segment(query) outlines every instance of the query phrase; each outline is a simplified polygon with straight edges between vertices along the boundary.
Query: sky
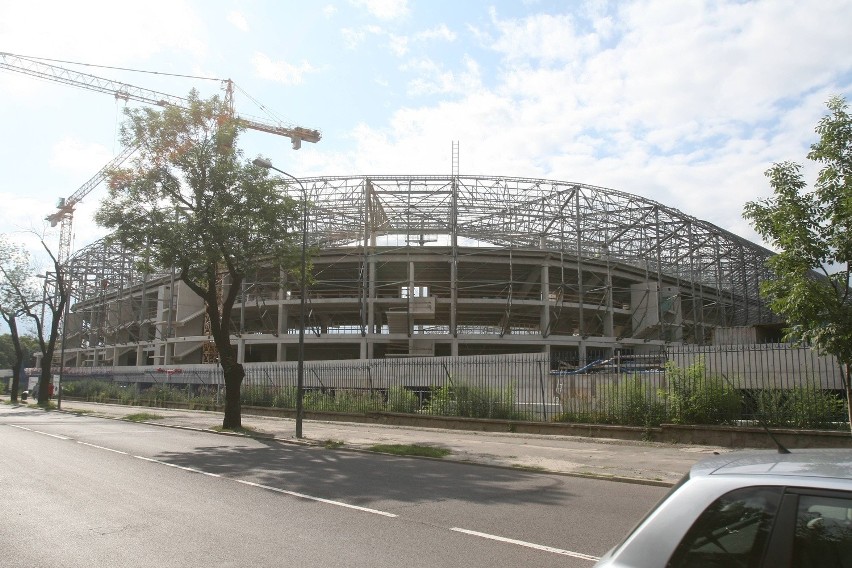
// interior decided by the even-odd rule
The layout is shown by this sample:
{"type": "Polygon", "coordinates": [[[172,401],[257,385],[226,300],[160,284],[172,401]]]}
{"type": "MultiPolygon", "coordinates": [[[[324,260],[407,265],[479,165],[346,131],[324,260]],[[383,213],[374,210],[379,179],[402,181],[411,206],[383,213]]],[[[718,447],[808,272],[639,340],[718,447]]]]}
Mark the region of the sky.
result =
{"type": "MultiPolygon", "coordinates": [[[[759,243],[759,239],[741,215],[746,202],[771,195],[764,173],[775,161],[803,162],[808,181],[815,179],[816,167],[805,158],[828,99],[837,94],[852,100],[852,0],[693,1],[689,0],[589,1],[503,0],[149,0],[145,2],[0,0],[0,52],[97,66],[53,62],[59,66],[182,97],[195,88],[204,97],[221,94],[222,78],[236,83],[235,106],[238,114],[322,131],[322,140],[293,151],[287,138],[247,130],[240,142],[248,160],[260,154],[295,176],[451,174],[453,140],[459,143],[460,174],[555,179],[609,188],[649,198],[759,243]]],[[[122,150],[118,136],[127,103],[109,95],[0,70],[0,232],[33,248],[36,233],[58,247],[58,232],[44,223],[59,198],[70,196],[122,150]]],[[[91,218],[106,190],[101,185],[78,206],[74,219],[74,251],[106,234],[91,218]]]]}

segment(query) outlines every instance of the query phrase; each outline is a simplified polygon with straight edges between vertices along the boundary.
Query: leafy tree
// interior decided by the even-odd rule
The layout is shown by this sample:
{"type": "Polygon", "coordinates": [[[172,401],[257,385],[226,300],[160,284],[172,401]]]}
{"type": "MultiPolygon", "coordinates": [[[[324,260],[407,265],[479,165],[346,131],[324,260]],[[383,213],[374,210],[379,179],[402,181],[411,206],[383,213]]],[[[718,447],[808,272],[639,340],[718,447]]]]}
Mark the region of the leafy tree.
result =
{"type": "Polygon", "coordinates": [[[842,366],[847,402],[847,414],[852,418],[852,380],[850,376],[852,361],[852,299],[850,295],[852,251],[852,123],[845,98],[833,97],[827,103],[829,113],[821,119],[816,129],[820,139],[813,144],[807,158],[822,165],[813,190],[809,192],[799,164],[788,162],[774,164],[766,173],[774,193],[773,198],[747,203],[743,217],[750,220],[757,231],[780,252],[767,262],[776,277],[763,283],[761,293],[767,299],[772,310],[787,319],[787,339],[812,344],[822,351],[834,355],[842,366]]]}
{"type": "Polygon", "coordinates": [[[229,326],[233,307],[245,276],[263,264],[290,269],[296,265],[299,238],[294,232],[300,217],[296,202],[275,188],[279,181],[270,177],[266,169],[251,164],[236,145],[241,128],[225,103],[217,97],[202,101],[194,90],[189,96],[187,110],[169,106],[162,110],[129,109],[122,131],[123,144],[138,146],[131,167],[113,171],[109,177],[109,197],[101,205],[96,215],[96,222],[114,231],[109,238],[145,260],[147,270],[176,268],[179,279],[204,300],[206,314],[225,380],[226,396],[223,428],[241,427],[240,389],[245,373],[231,339],[229,326]]]}

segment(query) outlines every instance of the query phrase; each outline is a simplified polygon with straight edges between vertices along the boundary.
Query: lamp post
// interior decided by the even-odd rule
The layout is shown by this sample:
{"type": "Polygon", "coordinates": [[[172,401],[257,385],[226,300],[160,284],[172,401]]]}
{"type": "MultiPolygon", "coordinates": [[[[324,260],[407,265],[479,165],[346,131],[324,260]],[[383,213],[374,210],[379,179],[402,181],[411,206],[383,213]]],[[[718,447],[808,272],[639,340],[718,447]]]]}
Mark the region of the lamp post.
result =
{"type": "Polygon", "coordinates": [[[253,160],[253,164],[260,167],[277,171],[298,183],[302,191],[302,228],[301,261],[300,320],[298,344],[297,381],[296,416],[296,438],[302,438],[303,405],[304,393],[304,353],[306,306],[306,268],[307,232],[307,192],[301,181],[291,174],[276,167],[268,160],[264,158],[257,158],[253,160]]]}

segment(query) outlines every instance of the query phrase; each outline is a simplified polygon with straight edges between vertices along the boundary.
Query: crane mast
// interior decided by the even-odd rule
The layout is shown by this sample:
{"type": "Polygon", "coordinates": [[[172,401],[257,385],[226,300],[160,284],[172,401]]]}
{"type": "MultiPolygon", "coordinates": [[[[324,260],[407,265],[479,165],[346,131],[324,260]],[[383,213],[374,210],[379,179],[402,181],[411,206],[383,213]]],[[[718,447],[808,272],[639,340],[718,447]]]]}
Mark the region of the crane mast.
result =
{"type": "MultiPolygon", "coordinates": [[[[187,109],[189,104],[186,98],[176,96],[64,68],[6,52],[0,52],[0,68],[27,75],[80,88],[113,95],[116,99],[146,103],[162,107],[171,106],[187,109]]],[[[60,224],[60,238],[58,256],[59,264],[63,264],[70,258],[73,212],[76,205],[106,178],[110,170],[120,165],[135,151],[137,147],[128,147],[66,199],[60,199],[55,212],[46,217],[53,227],[60,224]]],[[[267,123],[237,115],[233,108],[233,82],[228,78],[225,82],[225,102],[233,118],[245,128],[291,138],[293,149],[300,149],[302,141],[317,143],[322,136],[318,130],[267,123]]]]}

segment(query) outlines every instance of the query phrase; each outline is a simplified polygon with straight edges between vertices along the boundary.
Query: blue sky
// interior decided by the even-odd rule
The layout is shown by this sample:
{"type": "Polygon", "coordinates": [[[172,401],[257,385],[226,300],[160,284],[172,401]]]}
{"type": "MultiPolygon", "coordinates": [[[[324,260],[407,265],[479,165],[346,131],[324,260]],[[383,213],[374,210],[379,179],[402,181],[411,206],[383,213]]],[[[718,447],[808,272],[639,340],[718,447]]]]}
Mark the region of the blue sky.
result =
{"type": "MultiPolygon", "coordinates": [[[[237,83],[236,112],[322,130],[322,142],[291,151],[288,139],[247,131],[242,144],[248,158],[261,154],[294,175],[443,174],[451,172],[451,143],[460,142],[460,173],[549,178],[603,186],[651,198],[756,241],[756,237],[740,214],[746,201],[770,194],[763,172],[776,160],[803,161],[826,100],[835,93],[852,99],[852,0],[742,2],[659,0],[607,2],[542,1],[346,0],[329,1],[215,0],[150,0],[144,3],[0,0],[0,52],[200,77],[231,78],[237,83]]],[[[0,232],[33,242],[22,230],[45,231],[43,218],[53,210],[57,198],[70,195],[120,151],[117,135],[124,103],[103,95],[0,70],[0,198],[3,204],[0,232]]],[[[206,96],[219,92],[220,82],[65,65],[82,71],[181,96],[194,87],[206,96]]],[[[75,249],[105,234],[90,221],[104,188],[94,190],[75,213],[75,249]]]]}

